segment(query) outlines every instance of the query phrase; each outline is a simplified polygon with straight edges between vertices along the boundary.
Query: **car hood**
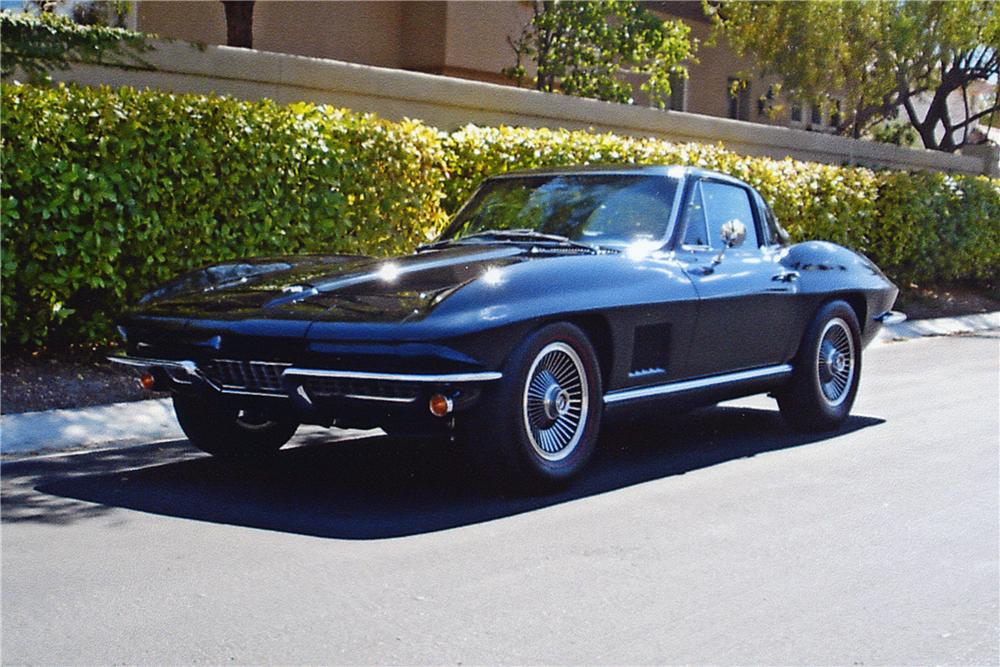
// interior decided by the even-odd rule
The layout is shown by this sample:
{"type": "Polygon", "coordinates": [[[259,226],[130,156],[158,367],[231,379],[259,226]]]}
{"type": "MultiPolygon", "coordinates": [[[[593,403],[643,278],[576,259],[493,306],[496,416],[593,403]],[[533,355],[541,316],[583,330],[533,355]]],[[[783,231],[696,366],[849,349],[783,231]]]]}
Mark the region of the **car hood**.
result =
{"type": "Polygon", "coordinates": [[[190,273],[147,294],[134,314],[144,316],[225,320],[244,319],[292,319],[310,321],[377,322],[402,322],[420,320],[460,289],[472,282],[491,279],[491,274],[507,266],[552,256],[553,252],[539,251],[521,245],[477,245],[453,247],[389,259],[354,256],[314,256],[262,259],[216,265],[190,273]]]}

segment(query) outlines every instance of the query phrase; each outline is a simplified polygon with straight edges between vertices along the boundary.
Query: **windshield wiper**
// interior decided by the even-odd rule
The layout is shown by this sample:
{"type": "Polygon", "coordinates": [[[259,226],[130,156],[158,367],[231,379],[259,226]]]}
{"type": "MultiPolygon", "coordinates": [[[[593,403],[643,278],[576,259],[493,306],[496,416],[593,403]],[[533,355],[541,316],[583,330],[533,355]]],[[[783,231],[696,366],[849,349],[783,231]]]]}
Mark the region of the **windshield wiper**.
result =
{"type": "Polygon", "coordinates": [[[539,232],[529,229],[509,229],[505,230],[487,230],[468,235],[457,239],[447,239],[416,247],[418,251],[434,249],[453,244],[461,244],[477,239],[496,239],[502,241],[516,242],[520,241],[553,243],[587,250],[591,252],[600,252],[597,247],[584,243],[572,240],[564,236],[539,232]]]}

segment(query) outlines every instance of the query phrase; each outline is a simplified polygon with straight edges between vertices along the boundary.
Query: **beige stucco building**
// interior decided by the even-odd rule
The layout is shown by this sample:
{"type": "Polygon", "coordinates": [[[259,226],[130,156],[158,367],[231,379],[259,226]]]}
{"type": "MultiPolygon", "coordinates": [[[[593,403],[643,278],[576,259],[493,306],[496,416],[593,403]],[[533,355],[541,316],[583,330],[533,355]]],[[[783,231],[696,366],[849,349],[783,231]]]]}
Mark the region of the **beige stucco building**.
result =
{"type": "MultiPolygon", "coordinates": [[[[322,1],[257,0],[253,13],[253,45],[255,49],[330,59],[512,85],[499,71],[513,64],[514,56],[507,39],[517,37],[531,17],[530,3],[511,0],[483,1],[322,1]]],[[[730,93],[732,81],[750,69],[748,63],[723,44],[704,46],[712,27],[703,16],[700,2],[653,2],[649,6],[665,18],[681,20],[691,26],[691,35],[702,43],[697,62],[689,64],[690,77],[673,96],[672,108],[699,114],[825,131],[829,130],[829,115],[802,108],[794,119],[790,107],[772,118],[763,105],[772,81],[753,80],[736,98],[730,93]]],[[[210,44],[226,44],[225,7],[217,0],[160,1],[145,0],[135,4],[134,27],[160,36],[210,44]]]]}

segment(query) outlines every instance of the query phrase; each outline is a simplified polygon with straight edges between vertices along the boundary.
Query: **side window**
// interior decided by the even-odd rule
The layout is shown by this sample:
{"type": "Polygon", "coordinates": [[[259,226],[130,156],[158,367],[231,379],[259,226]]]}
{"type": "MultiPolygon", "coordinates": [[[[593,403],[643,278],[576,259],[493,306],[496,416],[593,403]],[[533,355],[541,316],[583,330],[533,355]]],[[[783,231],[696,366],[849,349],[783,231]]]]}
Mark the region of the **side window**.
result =
{"type": "Polygon", "coordinates": [[[684,213],[684,221],[686,228],[683,244],[690,246],[711,246],[705,215],[702,188],[702,184],[699,180],[694,186],[688,203],[684,213]]]}
{"type": "Polygon", "coordinates": [[[743,188],[723,183],[705,181],[701,188],[704,210],[704,214],[709,232],[712,245],[719,246],[718,234],[723,224],[730,220],[737,219],[747,227],[747,236],[743,247],[750,248],[755,248],[759,245],[749,192],[743,188]]]}

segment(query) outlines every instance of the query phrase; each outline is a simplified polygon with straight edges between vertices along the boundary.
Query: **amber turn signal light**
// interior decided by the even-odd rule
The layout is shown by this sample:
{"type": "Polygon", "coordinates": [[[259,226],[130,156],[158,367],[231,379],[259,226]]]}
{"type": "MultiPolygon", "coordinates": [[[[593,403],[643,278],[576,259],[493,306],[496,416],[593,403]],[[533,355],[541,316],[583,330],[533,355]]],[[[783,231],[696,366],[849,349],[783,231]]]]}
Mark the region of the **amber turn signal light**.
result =
{"type": "Polygon", "coordinates": [[[430,398],[429,407],[431,414],[438,417],[443,417],[450,413],[454,408],[452,399],[441,394],[435,394],[430,398]]]}
{"type": "Polygon", "coordinates": [[[139,379],[139,383],[142,388],[146,390],[151,390],[155,389],[156,383],[154,376],[150,372],[146,372],[141,375],[139,379]]]}

